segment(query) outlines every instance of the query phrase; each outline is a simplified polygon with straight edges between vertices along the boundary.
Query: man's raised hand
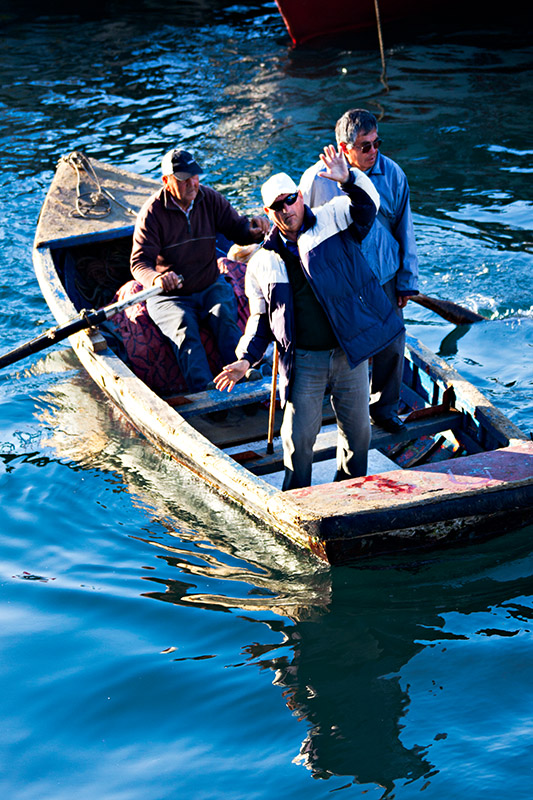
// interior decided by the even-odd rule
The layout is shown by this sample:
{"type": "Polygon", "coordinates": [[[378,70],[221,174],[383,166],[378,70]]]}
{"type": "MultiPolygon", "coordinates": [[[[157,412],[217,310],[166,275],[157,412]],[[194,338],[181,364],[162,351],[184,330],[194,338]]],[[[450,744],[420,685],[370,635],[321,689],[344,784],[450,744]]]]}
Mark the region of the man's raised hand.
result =
{"type": "Polygon", "coordinates": [[[320,158],[325,167],[325,171],[319,172],[319,177],[323,177],[332,180],[336,181],[342,184],[348,180],[349,176],[349,168],[345,157],[341,149],[337,151],[333,145],[329,145],[324,148],[324,152],[320,154],[320,158]]]}

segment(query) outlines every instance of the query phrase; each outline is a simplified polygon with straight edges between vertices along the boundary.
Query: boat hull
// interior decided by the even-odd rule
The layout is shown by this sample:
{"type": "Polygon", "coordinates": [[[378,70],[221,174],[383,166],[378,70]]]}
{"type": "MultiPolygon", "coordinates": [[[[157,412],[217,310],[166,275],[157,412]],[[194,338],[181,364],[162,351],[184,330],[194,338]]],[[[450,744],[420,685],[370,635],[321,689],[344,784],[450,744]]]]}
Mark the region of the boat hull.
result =
{"type": "Polygon", "coordinates": [[[313,487],[313,491],[299,490],[293,492],[293,499],[307,511],[314,511],[322,516],[317,524],[325,558],[333,564],[367,556],[393,552],[436,548],[452,541],[459,543],[508,531],[532,522],[533,488],[531,473],[533,462],[533,443],[525,441],[515,441],[507,447],[490,452],[435,464],[347,481],[337,484],[313,487]]]}
{"type": "MultiPolygon", "coordinates": [[[[361,31],[376,27],[376,8],[374,0],[329,0],[326,10],[323,0],[308,0],[304,3],[299,0],[276,0],[279,10],[294,44],[302,44],[318,37],[330,36],[351,31],[361,31]]],[[[428,5],[420,0],[379,0],[379,12],[381,22],[389,22],[406,18],[422,13],[427,13],[428,5]]]]}

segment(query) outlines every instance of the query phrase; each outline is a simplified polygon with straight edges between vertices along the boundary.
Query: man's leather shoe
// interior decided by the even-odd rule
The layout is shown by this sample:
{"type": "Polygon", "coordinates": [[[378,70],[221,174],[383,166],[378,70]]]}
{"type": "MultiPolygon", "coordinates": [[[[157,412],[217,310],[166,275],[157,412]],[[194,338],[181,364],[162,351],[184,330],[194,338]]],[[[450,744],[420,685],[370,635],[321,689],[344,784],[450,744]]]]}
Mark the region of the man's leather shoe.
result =
{"type": "Polygon", "coordinates": [[[373,418],[375,423],[380,427],[386,431],[390,433],[398,433],[402,432],[406,430],[406,426],[402,421],[397,415],[393,415],[385,418],[373,418]]]}

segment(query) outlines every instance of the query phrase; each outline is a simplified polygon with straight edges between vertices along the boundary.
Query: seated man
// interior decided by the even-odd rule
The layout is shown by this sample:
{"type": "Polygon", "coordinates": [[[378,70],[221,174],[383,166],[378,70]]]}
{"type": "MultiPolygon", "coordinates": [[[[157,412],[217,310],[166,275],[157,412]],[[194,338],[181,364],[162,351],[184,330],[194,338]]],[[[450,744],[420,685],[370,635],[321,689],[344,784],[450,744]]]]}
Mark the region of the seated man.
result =
{"type": "Polygon", "coordinates": [[[205,320],[215,339],[223,364],[235,358],[235,348],[241,334],[237,322],[236,300],[231,286],[220,273],[217,266],[216,234],[220,233],[241,245],[261,241],[270,227],[265,217],[246,218],[240,215],[221,194],[199,183],[200,167],[190,153],[175,148],[164,156],[162,162],[162,188],[149,198],[139,212],[135,227],[131,257],[132,276],[145,287],[160,286],[166,293],[148,299],[147,308],[149,315],[172,344],[181,371],[190,392],[205,390],[212,382],[212,375],[200,337],[200,323],[205,320]]]}
{"type": "Polygon", "coordinates": [[[237,348],[238,360],[227,365],[215,379],[217,388],[231,390],[253,363],[260,359],[272,338],[276,340],[279,352],[280,380],[280,399],[285,409],[281,432],[285,467],[284,490],[307,486],[311,484],[313,447],[321,425],[324,393],[329,385],[339,431],[336,480],[365,475],[370,437],[368,385],[368,358],[395,339],[403,329],[403,325],[361,252],[360,243],[373,225],[379,206],[379,196],[368,177],[358,169],[350,170],[341,150],[328,146],[321,157],[324,167],[323,177],[340,184],[344,194],[312,212],[304,203],[301,193],[291,178],[284,173],[275,174],[261,187],[265,211],[275,226],[264,245],[250,260],[246,275],[246,291],[250,304],[250,315],[245,332],[237,348]]]}

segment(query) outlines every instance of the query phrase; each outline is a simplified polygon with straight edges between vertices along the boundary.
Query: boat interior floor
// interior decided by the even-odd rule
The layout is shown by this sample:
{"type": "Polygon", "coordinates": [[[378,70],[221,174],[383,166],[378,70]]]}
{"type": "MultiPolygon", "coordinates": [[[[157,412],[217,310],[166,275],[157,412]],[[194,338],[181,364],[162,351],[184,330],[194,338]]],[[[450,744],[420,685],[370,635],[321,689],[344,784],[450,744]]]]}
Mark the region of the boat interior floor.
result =
{"type": "MultiPolygon", "coordinates": [[[[282,444],[279,435],[283,412],[277,404],[273,434],[273,453],[267,452],[267,438],[270,390],[270,379],[251,385],[237,386],[232,394],[210,391],[166,399],[185,417],[190,424],[210,441],[255,474],[265,477],[283,470],[282,444]],[[222,415],[217,415],[221,411],[227,412],[222,415]]],[[[452,434],[462,426],[462,414],[455,409],[431,409],[431,413],[411,421],[406,417],[405,430],[395,434],[386,432],[373,423],[370,451],[381,454],[381,458],[370,456],[369,474],[394,468],[416,466],[429,457],[442,442],[438,435],[442,433],[452,434]],[[405,453],[409,445],[423,443],[422,447],[416,445],[400,465],[395,458],[401,452],[405,453]]],[[[327,394],[324,399],[322,428],[316,440],[314,451],[314,465],[334,459],[336,454],[337,431],[334,414],[327,394]]]]}

